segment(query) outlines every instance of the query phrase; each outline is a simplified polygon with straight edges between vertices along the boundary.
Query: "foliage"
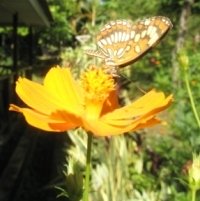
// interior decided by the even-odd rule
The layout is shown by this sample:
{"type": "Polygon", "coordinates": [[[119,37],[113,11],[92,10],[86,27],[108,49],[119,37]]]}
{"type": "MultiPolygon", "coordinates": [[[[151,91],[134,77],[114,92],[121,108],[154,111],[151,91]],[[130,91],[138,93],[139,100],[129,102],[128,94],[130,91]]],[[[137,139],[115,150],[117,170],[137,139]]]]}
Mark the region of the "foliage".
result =
{"type": "MultiPolygon", "coordinates": [[[[131,134],[113,138],[99,139],[95,139],[92,156],[93,157],[92,188],[91,196],[92,200],[116,201],[120,200],[129,201],[142,200],[153,201],[157,200],[162,201],[172,200],[179,201],[186,201],[190,200],[188,191],[187,180],[187,165],[192,156],[192,152],[199,152],[199,145],[200,141],[199,130],[194,117],[183,79],[181,79],[178,87],[174,94],[174,102],[173,106],[164,117],[169,124],[154,129],[146,130],[142,133],[131,134]]],[[[179,16],[184,4],[184,0],[174,1],[158,1],[154,0],[150,2],[142,0],[131,1],[109,0],[100,1],[96,0],[78,1],[72,1],[68,4],[61,6],[63,2],[60,0],[58,4],[64,10],[68,13],[60,12],[60,20],[65,18],[68,28],[66,35],[70,36],[63,40],[61,54],[62,61],[64,65],[72,67],[75,76],[79,74],[81,70],[94,62],[99,64],[101,61],[88,57],[84,54],[84,50],[89,49],[95,49],[95,35],[105,22],[112,19],[128,18],[134,20],[148,16],[157,15],[166,15],[171,19],[174,26],[172,30],[164,40],[154,49],[137,62],[126,68],[119,70],[122,76],[121,83],[123,89],[122,93],[127,95],[121,102],[129,102],[129,97],[135,97],[135,93],[142,93],[154,87],[165,91],[171,93],[173,88],[172,77],[172,66],[171,59],[172,51],[175,45],[178,30],[179,16]],[[83,42],[78,41],[76,36],[90,36],[83,42]],[[67,41],[72,40],[67,45],[72,43],[71,47],[65,47],[67,41]]],[[[185,45],[188,50],[189,64],[189,78],[195,103],[199,103],[199,77],[200,61],[199,48],[198,31],[199,18],[198,13],[200,6],[200,2],[194,2],[192,9],[193,17],[189,19],[188,33],[186,37],[185,45]]],[[[71,163],[71,158],[80,165],[80,169],[84,168],[85,155],[86,151],[86,135],[80,131],[69,134],[72,144],[71,148],[67,147],[67,163],[71,163]]],[[[197,104],[197,111],[200,111],[199,105],[197,104]]]]}
{"type": "MultiPolygon", "coordinates": [[[[138,200],[161,201],[173,200],[178,201],[186,201],[190,200],[188,196],[187,179],[187,163],[191,160],[192,152],[199,152],[199,129],[196,124],[194,118],[185,86],[183,80],[180,80],[180,86],[174,94],[174,103],[171,109],[164,117],[168,123],[167,125],[144,131],[144,133],[133,134],[112,138],[95,140],[92,155],[93,159],[92,188],[91,196],[92,200],[117,201],[119,200],[130,201],[138,200]]],[[[79,74],[81,69],[92,63],[94,59],[87,57],[84,53],[84,49],[94,49],[95,34],[105,22],[111,19],[125,18],[129,18],[133,20],[147,16],[158,15],[168,15],[172,20],[174,27],[168,35],[159,45],[140,60],[128,67],[119,71],[123,75],[122,84],[123,91],[127,96],[121,101],[128,102],[130,97],[135,97],[135,93],[142,91],[147,91],[154,87],[165,91],[171,93],[173,88],[171,71],[172,73],[171,55],[176,41],[176,37],[178,29],[179,16],[184,2],[183,0],[175,1],[151,1],[151,5],[148,1],[124,1],[103,0],[105,1],[78,1],[77,4],[79,9],[70,11],[75,13],[76,22],[82,22],[80,28],[72,33],[79,34],[88,34],[90,37],[83,43],[74,40],[75,48],[62,48],[62,59],[65,64],[72,66],[75,75],[79,74]],[[95,27],[92,23],[92,15],[95,19],[95,27]],[[82,18],[83,14],[88,17],[82,18]],[[142,4],[142,9],[136,9],[141,7],[142,4]],[[92,14],[96,14],[95,18],[92,14]]],[[[198,103],[199,99],[199,74],[200,58],[198,46],[191,41],[198,32],[196,24],[198,24],[199,19],[195,16],[194,21],[189,23],[189,29],[195,31],[187,35],[186,47],[189,49],[188,54],[190,61],[189,68],[190,80],[195,102],[198,103]]],[[[72,147],[67,149],[68,156],[76,161],[83,167],[85,159],[85,151],[86,135],[79,131],[77,136],[77,132],[69,135],[73,143],[72,147]]],[[[195,3],[193,8],[195,11],[199,9],[199,3],[195,3]]],[[[200,111],[199,104],[196,109],[200,111]]],[[[96,60],[97,64],[102,61],[96,60]]],[[[68,164],[71,161],[67,159],[68,164]]]]}
{"type": "MultiPolygon", "coordinates": [[[[192,158],[192,152],[200,153],[200,141],[199,128],[196,123],[194,115],[191,108],[190,102],[184,82],[182,69],[180,68],[181,74],[178,87],[174,90],[174,102],[173,107],[161,117],[166,120],[167,124],[138,133],[131,133],[123,136],[108,138],[95,139],[92,156],[93,163],[91,200],[100,201],[156,201],[165,201],[169,200],[182,201],[190,201],[189,196],[187,182],[187,177],[188,163],[192,158]]],[[[41,48],[45,47],[48,51],[52,50],[56,52],[62,61],[62,65],[71,67],[74,75],[78,77],[82,69],[83,69],[94,63],[100,64],[101,60],[89,57],[83,51],[87,49],[95,49],[95,35],[108,20],[128,18],[134,20],[156,15],[166,15],[172,20],[173,28],[164,39],[156,47],[134,64],[123,69],[120,68],[122,92],[125,97],[121,102],[127,102],[138,93],[142,93],[149,90],[154,87],[171,94],[173,89],[172,76],[172,66],[171,57],[177,39],[177,35],[179,27],[179,17],[185,1],[181,0],[176,1],[170,0],[153,1],[137,0],[133,1],[109,0],[48,0],[54,20],[51,27],[47,28],[36,28],[34,32],[38,46],[41,48]]],[[[63,176],[64,182],[61,186],[57,185],[58,192],[58,196],[63,196],[68,200],[77,201],[81,199],[83,188],[83,172],[85,163],[86,149],[86,139],[87,135],[81,130],[68,133],[72,145],[66,147],[66,163],[63,176]]],[[[188,22],[188,28],[185,40],[185,46],[189,60],[189,68],[188,73],[190,85],[198,113],[200,113],[200,107],[199,103],[200,97],[199,93],[200,89],[200,46],[199,19],[200,2],[195,1],[192,7],[192,11],[191,16],[188,22]]],[[[11,64],[10,53],[5,53],[5,49],[0,48],[1,65],[11,64]]],[[[20,29],[20,35],[23,36],[27,34],[26,29],[20,29]]],[[[11,33],[10,29],[1,30],[0,33],[11,33]]]]}

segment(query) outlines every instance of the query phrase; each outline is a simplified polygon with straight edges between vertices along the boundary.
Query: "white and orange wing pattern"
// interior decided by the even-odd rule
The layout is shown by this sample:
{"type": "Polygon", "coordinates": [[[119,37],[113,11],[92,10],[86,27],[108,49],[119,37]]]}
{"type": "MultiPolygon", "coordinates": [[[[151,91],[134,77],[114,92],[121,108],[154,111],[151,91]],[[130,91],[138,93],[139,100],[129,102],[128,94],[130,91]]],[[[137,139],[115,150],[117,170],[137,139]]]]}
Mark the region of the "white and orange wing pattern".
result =
{"type": "Polygon", "coordinates": [[[146,53],[150,49],[156,45],[167,33],[172,27],[172,23],[167,17],[159,16],[148,18],[139,21],[135,23],[135,24],[128,20],[121,20],[111,21],[104,26],[101,30],[97,36],[97,42],[98,50],[89,50],[85,52],[90,55],[102,58],[107,66],[120,67],[125,66],[134,62],[146,53]]]}

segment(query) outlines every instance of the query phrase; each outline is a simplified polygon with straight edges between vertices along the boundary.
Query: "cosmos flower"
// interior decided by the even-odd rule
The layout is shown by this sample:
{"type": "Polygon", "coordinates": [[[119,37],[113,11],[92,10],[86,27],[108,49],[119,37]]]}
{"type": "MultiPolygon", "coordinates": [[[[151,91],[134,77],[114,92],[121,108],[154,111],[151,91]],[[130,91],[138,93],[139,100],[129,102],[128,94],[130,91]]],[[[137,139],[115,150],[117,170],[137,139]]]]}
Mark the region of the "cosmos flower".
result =
{"type": "Polygon", "coordinates": [[[126,132],[133,131],[151,126],[162,122],[155,117],[160,112],[166,109],[172,103],[172,94],[167,97],[161,92],[150,91],[130,104],[121,107],[118,101],[118,93],[115,81],[112,76],[104,72],[101,68],[97,68],[93,66],[82,73],[79,80],[75,80],[72,75],[69,68],[54,67],[50,69],[46,76],[45,76],[43,84],[40,84],[25,78],[19,78],[16,84],[16,92],[21,99],[28,107],[21,107],[11,104],[9,110],[22,113],[29,124],[37,128],[48,131],[60,132],[81,127],[96,136],[110,136],[122,134],[126,132]]]}

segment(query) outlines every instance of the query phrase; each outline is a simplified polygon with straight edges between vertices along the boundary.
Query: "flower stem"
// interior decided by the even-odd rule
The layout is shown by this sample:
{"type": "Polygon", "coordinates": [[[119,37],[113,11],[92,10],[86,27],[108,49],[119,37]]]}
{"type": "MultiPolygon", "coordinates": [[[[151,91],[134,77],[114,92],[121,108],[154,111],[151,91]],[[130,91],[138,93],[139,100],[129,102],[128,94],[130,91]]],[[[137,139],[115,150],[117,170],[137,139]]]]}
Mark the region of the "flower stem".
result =
{"type": "Polygon", "coordinates": [[[196,189],[194,188],[192,188],[192,193],[191,191],[192,195],[192,200],[190,201],[196,201],[196,189]]]}
{"type": "Polygon", "coordinates": [[[88,133],[87,148],[87,153],[86,164],[85,177],[84,186],[83,201],[88,201],[89,194],[90,188],[90,180],[91,164],[91,156],[92,140],[92,134],[90,133],[88,133]]]}
{"type": "Polygon", "coordinates": [[[196,109],[194,101],[191,90],[188,77],[187,71],[185,70],[184,72],[185,82],[187,90],[190,100],[192,109],[198,125],[200,129],[200,121],[199,116],[196,109]]]}

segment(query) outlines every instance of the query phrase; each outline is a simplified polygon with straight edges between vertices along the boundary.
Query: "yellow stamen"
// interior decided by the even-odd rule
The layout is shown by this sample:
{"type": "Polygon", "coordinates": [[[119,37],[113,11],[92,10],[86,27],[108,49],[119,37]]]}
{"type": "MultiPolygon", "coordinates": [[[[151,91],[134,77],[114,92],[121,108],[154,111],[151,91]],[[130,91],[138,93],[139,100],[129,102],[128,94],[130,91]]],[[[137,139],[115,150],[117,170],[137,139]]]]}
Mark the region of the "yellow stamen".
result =
{"type": "Polygon", "coordinates": [[[90,118],[94,118],[98,117],[101,111],[103,103],[108,96],[111,91],[115,90],[115,84],[113,79],[112,76],[104,72],[105,71],[101,68],[96,68],[95,66],[91,66],[90,68],[81,75],[81,83],[83,88],[85,92],[85,95],[86,111],[90,118]]]}

